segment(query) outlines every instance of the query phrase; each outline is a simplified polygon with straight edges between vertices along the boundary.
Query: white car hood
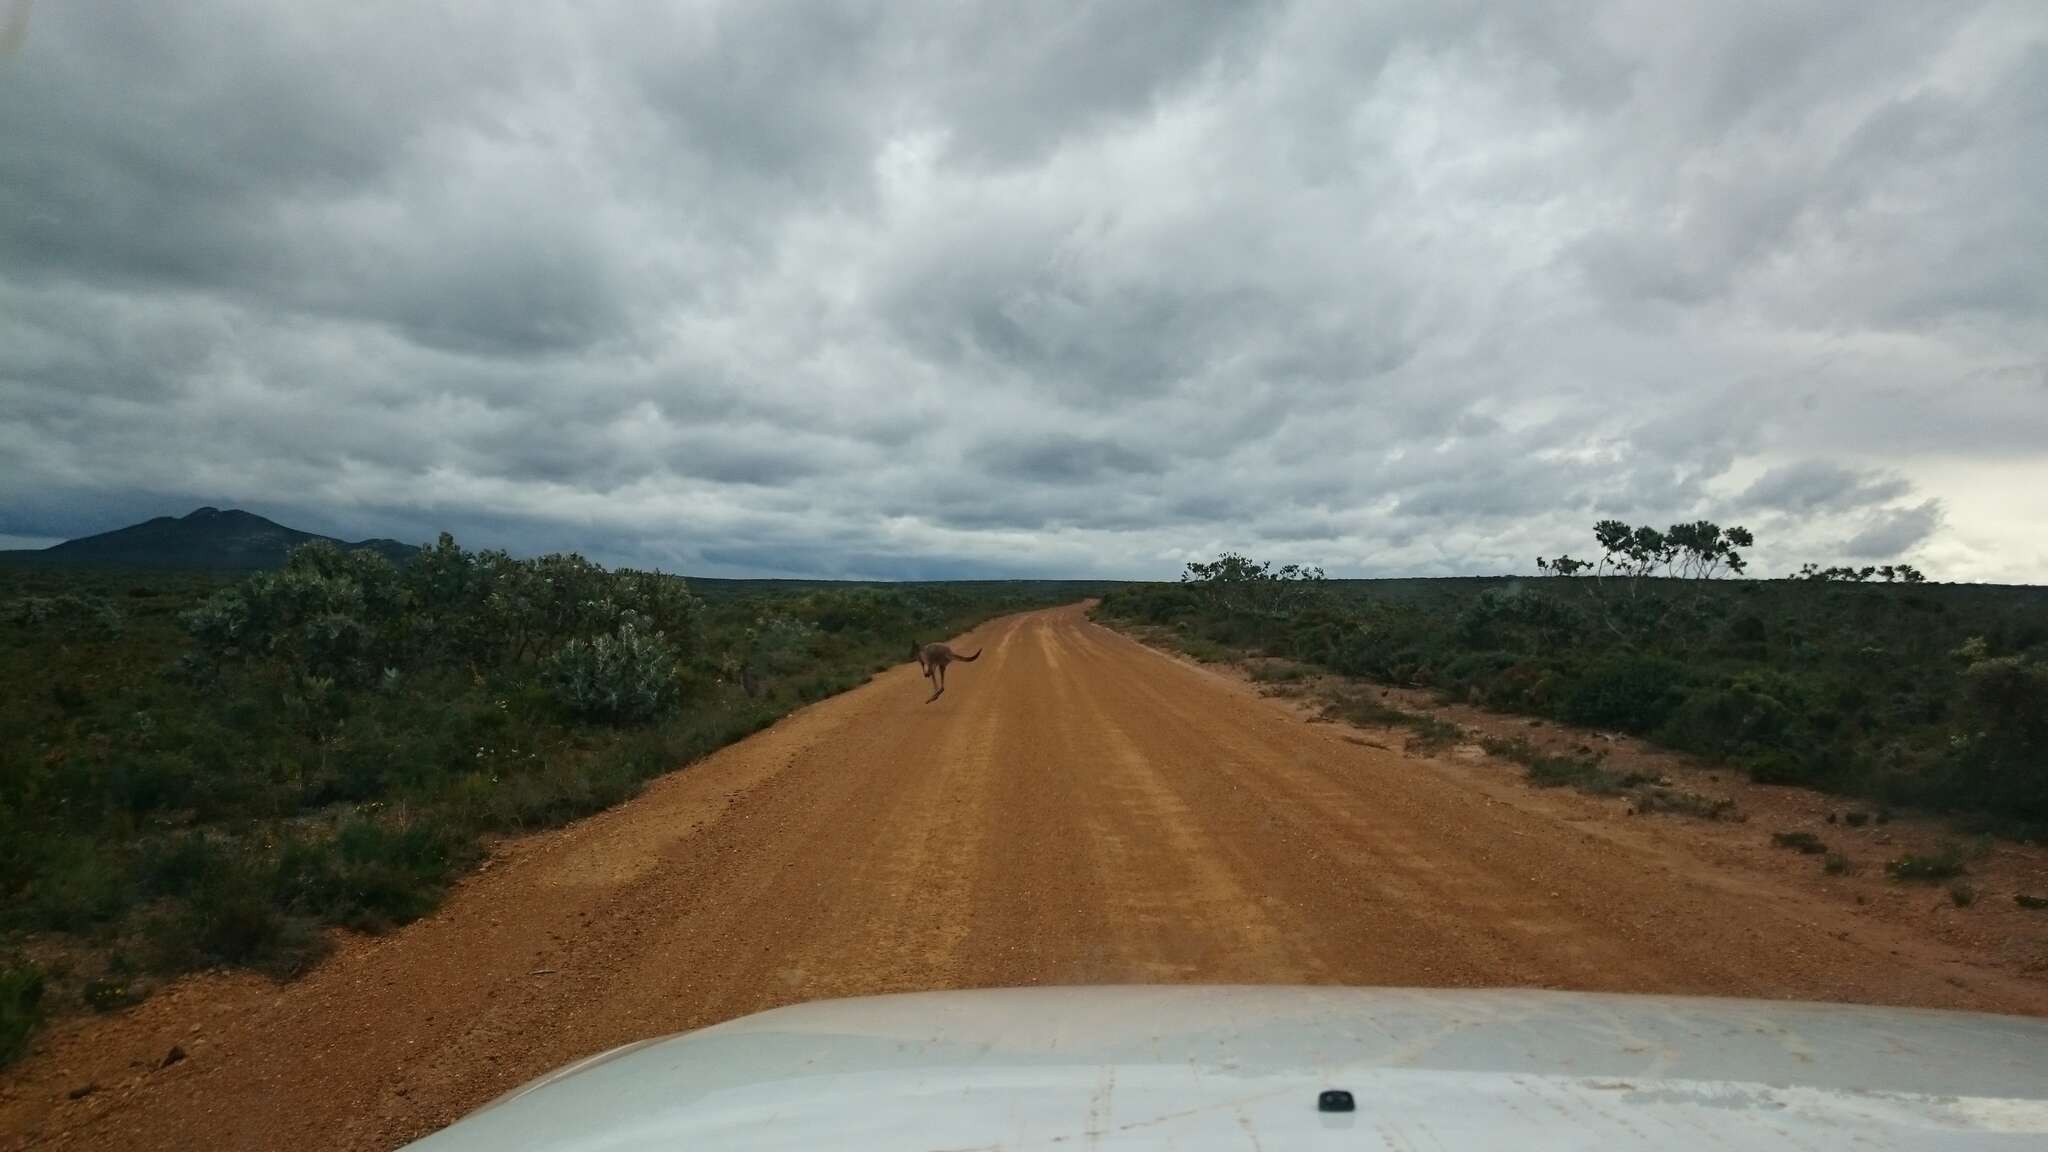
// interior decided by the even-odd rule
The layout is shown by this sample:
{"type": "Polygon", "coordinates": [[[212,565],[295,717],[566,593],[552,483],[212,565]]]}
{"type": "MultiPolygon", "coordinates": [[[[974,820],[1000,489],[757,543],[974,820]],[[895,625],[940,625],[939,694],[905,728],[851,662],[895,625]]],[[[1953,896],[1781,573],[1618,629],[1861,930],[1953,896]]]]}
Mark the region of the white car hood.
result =
{"type": "Polygon", "coordinates": [[[2048,1021],[1962,1013],[1813,1004],[1533,992],[1221,987],[1132,987],[942,992],[796,1005],[603,1054],[539,1079],[411,1147],[423,1152],[523,1149],[1307,1149],[2048,1148],[2048,1021]],[[1355,1112],[1319,1112],[1317,1095],[1327,1088],[1351,1092],[1355,1112]]]}

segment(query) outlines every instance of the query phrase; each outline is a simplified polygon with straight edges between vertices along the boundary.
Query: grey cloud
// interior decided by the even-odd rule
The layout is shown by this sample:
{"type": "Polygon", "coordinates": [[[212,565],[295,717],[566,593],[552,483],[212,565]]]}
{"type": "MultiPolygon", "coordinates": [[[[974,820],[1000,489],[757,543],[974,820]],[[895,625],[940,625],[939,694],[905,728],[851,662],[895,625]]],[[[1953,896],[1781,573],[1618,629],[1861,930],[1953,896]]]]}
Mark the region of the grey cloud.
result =
{"type": "Polygon", "coordinates": [[[138,10],[46,4],[0,76],[0,535],[72,535],[198,504],[242,505],[336,534],[425,536],[445,526],[477,542],[728,574],[1170,574],[1201,551],[1234,546],[1351,573],[1526,571],[1533,555],[1582,546],[1593,518],[1750,522],[1769,571],[1836,554],[1954,556],[1947,578],[2041,578],[1980,472],[2023,479],[2048,466],[2048,271],[2048,15],[2030,4],[1530,2],[998,4],[799,2],[262,5],[199,0],[138,10]],[[1942,487],[1956,460],[1972,465],[1971,487],[1942,487]]]}
{"type": "Polygon", "coordinates": [[[1684,307],[1751,293],[1795,268],[1808,286],[1823,268],[1823,292],[1803,291],[1802,310],[1830,311],[1858,297],[1892,297],[1891,308],[1932,314],[2007,300],[2030,289],[2007,276],[1986,301],[1975,285],[2011,266],[1997,246],[1979,246],[1972,233],[2032,231],[2039,216],[2020,204],[2027,175],[2042,163],[2038,44],[1995,74],[1995,82],[1958,91],[1922,78],[1937,61],[1928,48],[2017,15],[2002,7],[1841,3],[1735,5],[1708,17],[1695,10],[1671,23],[1693,65],[1657,70],[1655,114],[1689,130],[1663,133],[1630,157],[1617,157],[1619,182],[1638,201],[1618,221],[1589,232],[1574,245],[1575,261],[1598,288],[1616,301],[1650,299],[1684,307]],[[1933,229],[1899,229],[1899,219],[1952,211],[1933,229]]]}
{"type": "MultiPolygon", "coordinates": [[[[515,72],[512,60],[479,50],[481,28],[425,27],[402,5],[364,5],[345,10],[276,10],[205,1],[136,11],[68,5],[39,15],[34,40],[13,65],[15,94],[0,103],[0,182],[18,202],[0,214],[0,254],[16,273],[159,293],[182,290],[395,324],[425,343],[527,354],[587,342],[616,329],[619,285],[598,266],[608,257],[567,199],[579,191],[553,163],[533,164],[539,128],[491,121],[549,82],[545,66],[515,72]],[[458,152],[432,151],[443,134],[464,145],[458,152]]],[[[526,39],[516,19],[489,29],[499,48],[515,52],[526,39]]]]}
{"type": "Polygon", "coordinates": [[[1073,484],[1106,479],[1114,482],[1117,477],[1132,474],[1156,474],[1163,470],[1162,462],[1154,456],[1108,440],[1067,435],[1017,441],[1001,441],[985,445],[973,453],[973,458],[994,475],[1026,482],[1073,484]]]}
{"type": "Polygon", "coordinates": [[[925,40],[927,47],[948,57],[923,60],[951,77],[938,99],[974,130],[956,133],[950,147],[964,157],[1012,165],[1028,162],[1076,134],[1148,112],[1163,99],[1199,81],[1214,62],[1243,52],[1247,42],[1255,42],[1263,5],[1224,0],[1137,0],[1129,3],[1046,4],[1027,7],[969,5],[941,40],[925,40]]]}
{"type": "Polygon", "coordinates": [[[1909,508],[1883,511],[1872,516],[1865,527],[1845,543],[1844,550],[1848,556],[1859,559],[1891,559],[1898,558],[1924,542],[1938,529],[1944,517],[1940,500],[1929,500],[1909,508]]]}
{"type": "Polygon", "coordinates": [[[1750,485],[1741,498],[1742,504],[1760,509],[1806,512],[1823,509],[1836,510],[1886,503],[1906,495],[1912,487],[1903,478],[1853,469],[1822,460],[1808,460],[1771,468],[1750,485]]]}

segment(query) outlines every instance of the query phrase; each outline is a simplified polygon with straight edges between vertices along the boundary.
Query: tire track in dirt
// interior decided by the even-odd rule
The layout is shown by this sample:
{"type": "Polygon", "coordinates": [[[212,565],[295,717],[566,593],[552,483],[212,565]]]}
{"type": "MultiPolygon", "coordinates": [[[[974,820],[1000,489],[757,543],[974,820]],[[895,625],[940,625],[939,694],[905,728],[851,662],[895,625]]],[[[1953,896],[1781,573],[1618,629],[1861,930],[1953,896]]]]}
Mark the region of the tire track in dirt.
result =
{"type": "Polygon", "coordinates": [[[1103,900],[1121,923],[1106,938],[1121,941],[1125,981],[1316,982],[1322,968],[1292,942],[1302,937],[1252,894],[1258,878],[1241,876],[1227,845],[1214,839],[1167,779],[1180,769],[1149,755],[1104,705],[1092,662],[1070,653],[1076,633],[1069,627],[1041,629],[1065,744],[1061,762],[1079,769],[1069,783],[1080,825],[1071,842],[1087,845],[1095,855],[1103,900]]]}
{"type": "MultiPolygon", "coordinates": [[[[1557,913],[1558,892],[1530,893],[1540,877],[1494,867],[1494,839],[1513,839],[1481,796],[1417,774],[1417,762],[1397,752],[1368,749],[1330,738],[1330,729],[1302,734],[1299,720],[1258,701],[1239,699],[1235,708],[1189,708],[1187,685],[1203,688],[1213,675],[1141,649],[1120,654],[1128,662],[1151,657],[1154,676],[1129,678],[1109,690],[1134,694],[1125,711],[1149,707],[1163,718],[1155,727],[1215,776],[1209,786],[1228,793],[1232,802],[1203,805],[1205,812],[1256,813],[1273,835],[1301,845],[1301,850],[1275,854],[1260,866],[1298,873],[1285,887],[1322,893],[1317,918],[1329,924],[1348,921],[1343,904],[1354,899],[1371,907],[1376,925],[1345,955],[1341,983],[1611,984],[1645,959],[1626,933],[1590,935],[1557,913]]],[[[1238,845],[1255,844],[1257,836],[1230,837],[1238,845]]],[[[1133,643],[1110,635],[1112,646],[1133,643]]]]}
{"type": "Polygon", "coordinates": [[[2048,986],[1888,924],[1874,924],[1767,874],[1709,869],[1655,822],[1592,818],[1565,798],[1530,792],[1507,774],[1360,745],[1239,683],[1145,648],[1066,609],[997,620],[964,639],[987,650],[936,703],[908,664],[657,782],[636,800],[567,828],[508,843],[432,917],[380,939],[346,939],[330,961],[291,986],[247,976],[195,976],[126,1013],[61,1023],[0,1084],[0,1127],[8,1147],[387,1149],[443,1125],[505,1089],[584,1054],[801,1000],[892,991],[1041,983],[1230,982],[1544,986],[1813,998],[2048,1013],[2048,986]],[[174,1043],[188,1058],[159,1067],[174,1043]]]}
{"type": "MultiPolygon", "coordinates": [[[[1169,719],[1157,729],[1194,747],[1209,746],[1208,766],[1245,784],[1237,795],[1317,844],[1342,849],[1329,854],[1334,866],[1395,909],[1457,909],[1456,916],[1434,915],[1386,938],[1416,950],[1424,972],[1352,965],[1342,983],[1460,983],[1848,1000],[1967,1007],[1981,1000],[1957,984],[1960,964],[1902,965],[1898,959],[1921,944],[1783,890],[1699,868],[1647,827],[1605,820],[1591,829],[1568,816],[1531,826],[1530,813],[1554,807],[1509,781],[1505,790],[1523,792],[1521,805],[1496,802],[1502,788],[1474,789],[1469,777],[1434,771],[1401,753],[1362,747],[1342,738],[1343,726],[1309,724],[1243,692],[1241,685],[1094,626],[1083,633],[1109,664],[1117,648],[1129,662],[1150,658],[1153,673],[1122,682],[1169,719]],[[1205,695],[1217,687],[1240,689],[1236,711],[1205,695]],[[1543,850],[1531,853],[1523,843],[1534,836],[1543,850]]],[[[2040,983],[2024,980],[2006,988],[2025,1002],[2038,996],[2040,983]]]]}

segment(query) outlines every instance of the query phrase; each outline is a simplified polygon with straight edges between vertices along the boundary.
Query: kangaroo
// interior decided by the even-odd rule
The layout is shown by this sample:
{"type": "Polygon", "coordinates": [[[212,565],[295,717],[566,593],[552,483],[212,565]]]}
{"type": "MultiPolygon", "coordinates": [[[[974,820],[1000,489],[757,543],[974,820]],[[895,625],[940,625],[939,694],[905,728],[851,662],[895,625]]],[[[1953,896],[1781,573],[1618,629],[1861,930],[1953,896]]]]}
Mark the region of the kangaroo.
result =
{"type": "Polygon", "coordinates": [[[945,669],[952,661],[973,662],[980,656],[982,650],[978,649],[971,655],[960,655],[943,643],[919,644],[913,640],[911,648],[913,656],[922,667],[924,676],[934,682],[934,691],[927,703],[936,700],[945,690],[945,669]]]}

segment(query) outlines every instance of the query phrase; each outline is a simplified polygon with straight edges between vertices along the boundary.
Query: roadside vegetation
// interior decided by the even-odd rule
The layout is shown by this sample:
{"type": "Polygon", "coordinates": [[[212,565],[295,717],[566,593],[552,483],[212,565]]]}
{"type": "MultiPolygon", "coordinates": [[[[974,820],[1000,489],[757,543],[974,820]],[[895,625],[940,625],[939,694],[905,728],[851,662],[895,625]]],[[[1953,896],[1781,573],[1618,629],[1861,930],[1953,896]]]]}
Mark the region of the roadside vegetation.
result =
{"type": "Polygon", "coordinates": [[[1390,706],[1368,694],[1352,692],[1330,692],[1323,702],[1322,716],[1364,727],[1402,728],[1408,731],[1406,750],[1414,754],[1429,755],[1455,745],[1464,736],[1458,726],[1430,716],[1390,706]]]}
{"type": "Polygon", "coordinates": [[[428,913],[492,837],[553,826],[627,799],[646,781],[902,661],[910,639],[936,640],[1005,612],[1080,599],[1081,586],[1034,582],[873,585],[711,581],[604,568],[573,555],[529,559],[463,549],[447,537],[406,563],[317,543],[296,549],[285,567],[241,578],[142,571],[35,569],[0,571],[0,1062],[18,1056],[44,1013],[128,1005],[164,976],[220,964],[291,975],[319,957],[332,926],[375,932],[428,913]]]}
{"type": "MultiPolygon", "coordinates": [[[[1598,559],[1538,559],[1538,578],[1331,581],[1318,570],[1275,566],[1232,554],[1189,566],[1180,583],[1129,585],[1107,593],[1098,612],[1102,619],[1165,630],[1178,645],[1211,658],[1246,653],[1295,661],[1329,673],[1385,684],[1431,689],[1447,700],[1637,736],[1743,770],[1758,782],[1799,785],[1889,804],[1956,813],[1969,828],[2037,838],[2048,828],[2048,588],[1931,585],[1911,566],[1808,568],[1789,580],[1732,579],[1745,570],[1750,533],[1703,522],[1658,530],[1603,520],[1595,529],[1598,559]]],[[[1533,779],[1626,789],[1595,762],[1541,762],[1519,755],[1533,779]]]]}

